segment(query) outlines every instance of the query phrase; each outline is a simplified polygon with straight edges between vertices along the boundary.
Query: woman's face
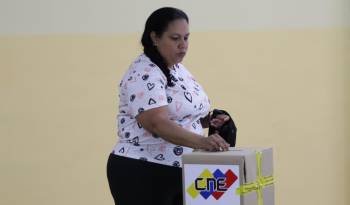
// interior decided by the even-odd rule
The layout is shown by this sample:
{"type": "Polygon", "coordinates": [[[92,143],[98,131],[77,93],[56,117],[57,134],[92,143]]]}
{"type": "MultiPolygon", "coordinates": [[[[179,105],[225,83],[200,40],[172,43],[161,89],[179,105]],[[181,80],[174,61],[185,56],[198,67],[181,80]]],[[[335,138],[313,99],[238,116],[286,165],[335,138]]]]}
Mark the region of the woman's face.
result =
{"type": "Polygon", "coordinates": [[[167,29],[160,37],[156,36],[154,32],[151,33],[151,37],[157,48],[160,53],[165,60],[167,64],[168,68],[171,68],[175,64],[180,63],[183,59],[187,51],[188,46],[189,30],[188,22],[184,19],[178,19],[169,23],[167,29]]]}

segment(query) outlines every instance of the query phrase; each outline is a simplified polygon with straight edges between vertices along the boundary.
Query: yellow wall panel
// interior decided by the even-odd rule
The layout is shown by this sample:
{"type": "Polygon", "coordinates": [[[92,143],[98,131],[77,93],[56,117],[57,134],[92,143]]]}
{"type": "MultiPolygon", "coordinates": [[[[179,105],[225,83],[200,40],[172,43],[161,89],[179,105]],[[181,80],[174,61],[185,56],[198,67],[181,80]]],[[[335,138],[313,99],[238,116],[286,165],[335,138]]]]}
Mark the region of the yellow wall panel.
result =
{"type": "MultiPolygon", "coordinates": [[[[275,155],[276,203],[285,205],[304,204],[328,205],[333,204],[345,205],[349,203],[346,185],[350,182],[349,163],[349,105],[350,29],[346,28],[328,29],[281,30],[236,32],[192,32],[190,39],[190,49],[184,63],[195,76],[209,94],[213,107],[226,109],[232,114],[238,126],[238,146],[273,146],[275,155]]],[[[115,117],[118,105],[117,88],[120,79],[130,63],[141,52],[140,33],[127,35],[48,35],[0,37],[0,97],[0,153],[1,169],[0,204],[26,204],[30,205],[47,204],[113,204],[109,191],[105,171],[107,157],[116,140],[115,117]]]]}

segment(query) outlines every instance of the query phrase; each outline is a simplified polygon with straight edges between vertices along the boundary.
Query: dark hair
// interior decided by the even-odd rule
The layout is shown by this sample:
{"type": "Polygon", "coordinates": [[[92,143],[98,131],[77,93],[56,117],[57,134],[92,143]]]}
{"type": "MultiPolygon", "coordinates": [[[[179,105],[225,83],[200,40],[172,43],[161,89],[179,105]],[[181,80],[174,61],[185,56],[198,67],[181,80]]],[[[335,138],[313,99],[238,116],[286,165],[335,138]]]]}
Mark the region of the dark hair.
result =
{"type": "Polygon", "coordinates": [[[179,19],[184,19],[189,22],[187,15],[181,10],[176,8],[168,7],[165,7],[158,9],[151,14],[148,18],[146,22],[144,31],[142,37],[141,42],[143,46],[145,55],[150,58],[152,62],[156,64],[163,72],[167,79],[167,85],[171,87],[174,85],[171,79],[170,72],[164,59],[161,55],[156,47],[155,47],[150,35],[152,31],[159,37],[165,32],[170,22],[179,19]]]}

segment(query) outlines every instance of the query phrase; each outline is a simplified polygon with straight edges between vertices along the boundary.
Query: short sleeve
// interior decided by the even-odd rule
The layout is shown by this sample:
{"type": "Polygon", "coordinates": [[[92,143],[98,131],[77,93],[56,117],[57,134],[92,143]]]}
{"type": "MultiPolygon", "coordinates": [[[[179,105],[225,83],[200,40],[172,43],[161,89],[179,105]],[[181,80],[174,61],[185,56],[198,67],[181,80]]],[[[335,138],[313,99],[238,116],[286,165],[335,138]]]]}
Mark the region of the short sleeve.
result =
{"type": "Polygon", "coordinates": [[[126,83],[126,95],[128,103],[129,110],[131,115],[135,117],[140,113],[147,110],[163,106],[168,105],[167,101],[165,80],[163,75],[160,70],[156,67],[138,67],[132,72],[127,76],[126,83]]]}

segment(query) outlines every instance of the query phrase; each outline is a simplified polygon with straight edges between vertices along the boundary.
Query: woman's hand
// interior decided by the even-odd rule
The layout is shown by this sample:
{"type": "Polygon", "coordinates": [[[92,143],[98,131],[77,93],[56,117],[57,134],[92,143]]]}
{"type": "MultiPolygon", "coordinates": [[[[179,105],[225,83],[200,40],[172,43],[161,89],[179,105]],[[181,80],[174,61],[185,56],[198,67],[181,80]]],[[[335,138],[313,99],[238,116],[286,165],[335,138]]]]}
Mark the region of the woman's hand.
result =
{"type": "Polygon", "coordinates": [[[210,120],[210,125],[216,128],[220,128],[223,124],[229,120],[230,118],[229,116],[224,114],[219,114],[221,115],[218,115],[214,118],[210,120]]]}
{"type": "Polygon", "coordinates": [[[205,150],[210,151],[228,151],[230,145],[219,135],[217,134],[213,134],[207,137],[204,137],[202,138],[203,146],[202,146],[205,150]]]}

